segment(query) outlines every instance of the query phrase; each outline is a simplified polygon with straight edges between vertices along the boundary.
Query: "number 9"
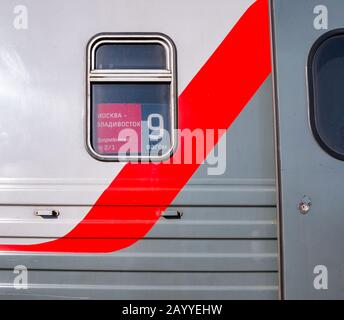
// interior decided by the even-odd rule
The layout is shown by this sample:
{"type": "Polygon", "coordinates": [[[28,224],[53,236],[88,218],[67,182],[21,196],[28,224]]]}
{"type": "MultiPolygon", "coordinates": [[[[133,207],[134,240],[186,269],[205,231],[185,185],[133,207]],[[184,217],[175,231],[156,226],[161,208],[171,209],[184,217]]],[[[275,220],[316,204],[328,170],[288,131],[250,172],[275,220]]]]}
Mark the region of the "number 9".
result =
{"type": "Polygon", "coordinates": [[[149,134],[149,139],[153,141],[157,141],[162,139],[164,135],[164,126],[163,117],[159,114],[150,114],[148,117],[148,129],[154,132],[158,131],[158,134],[149,134]],[[158,126],[154,126],[153,123],[153,119],[158,119],[158,126]]]}

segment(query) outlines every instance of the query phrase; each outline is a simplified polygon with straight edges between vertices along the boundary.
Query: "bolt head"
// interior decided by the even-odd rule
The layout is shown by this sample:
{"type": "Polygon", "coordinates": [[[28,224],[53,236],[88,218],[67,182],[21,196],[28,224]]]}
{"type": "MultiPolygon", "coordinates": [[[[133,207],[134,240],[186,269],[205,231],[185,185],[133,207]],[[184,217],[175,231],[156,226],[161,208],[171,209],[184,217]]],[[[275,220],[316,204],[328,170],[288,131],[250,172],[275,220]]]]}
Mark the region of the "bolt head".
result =
{"type": "Polygon", "coordinates": [[[300,203],[299,208],[300,213],[303,214],[307,214],[310,210],[310,205],[305,203],[300,203]]]}

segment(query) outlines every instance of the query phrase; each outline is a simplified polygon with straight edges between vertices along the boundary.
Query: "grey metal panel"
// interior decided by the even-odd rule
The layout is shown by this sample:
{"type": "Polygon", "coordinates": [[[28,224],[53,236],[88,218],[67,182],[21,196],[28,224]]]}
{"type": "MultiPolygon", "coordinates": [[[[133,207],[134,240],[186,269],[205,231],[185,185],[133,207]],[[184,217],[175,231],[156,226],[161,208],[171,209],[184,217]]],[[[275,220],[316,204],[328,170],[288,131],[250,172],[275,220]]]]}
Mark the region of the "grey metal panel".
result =
{"type": "Polygon", "coordinates": [[[283,282],[283,292],[286,299],[333,299],[344,298],[343,285],[343,264],[344,238],[343,227],[344,223],[343,206],[343,175],[344,163],[328,155],[318,144],[313,136],[309,123],[309,110],[306,71],[306,66],[308,55],[313,44],[321,35],[330,30],[344,26],[344,2],[340,0],[324,0],[320,1],[306,0],[274,0],[272,17],[274,22],[274,52],[275,56],[274,69],[276,84],[276,92],[278,131],[279,140],[280,204],[282,224],[283,282]],[[317,30],[312,26],[315,18],[314,7],[321,4],[325,5],[328,10],[328,29],[317,30]],[[320,264],[326,266],[328,271],[328,290],[316,290],[313,283],[316,276],[313,269],[320,264]],[[311,211],[306,215],[301,215],[298,206],[305,194],[312,199],[311,211]]]}
{"type": "MultiPolygon", "coordinates": [[[[208,165],[203,164],[182,190],[173,202],[174,205],[200,205],[263,206],[271,206],[276,205],[275,176],[274,154],[271,77],[269,77],[257,92],[230,128],[226,134],[227,145],[226,158],[227,162],[225,174],[217,176],[208,175],[208,165]]],[[[61,181],[55,179],[53,185],[49,179],[15,180],[2,178],[4,192],[0,192],[0,204],[18,204],[18,200],[14,201],[10,199],[20,199],[21,204],[31,204],[38,191],[42,196],[33,204],[48,205],[85,205],[94,204],[88,199],[93,199],[95,190],[100,194],[110,183],[100,179],[61,181]],[[87,200],[75,200],[83,198],[87,200]]]]}
{"type": "Polygon", "coordinates": [[[181,220],[167,220],[162,217],[146,237],[166,238],[212,238],[243,239],[258,238],[263,239],[276,238],[276,208],[228,207],[224,208],[220,207],[196,207],[188,208],[179,207],[168,209],[173,212],[179,211],[183,213],[181,220]]]}
{"type": "Polygon", "coordinates": [[[50,254],[10,253],[1,253],[0,258],[1,269],[12,269],[18,265],[24,265],[29,269],[52,270],[88,270],[111,271],[237,271],[277,271],[277,240],[196,240],[174,239],[148,240],[144,239],[129,248],[109,254],[92,255],[88,254],[75,256],[71,254],[67,255],[50,254]]]}
{"type": "Polygon", "coordinates": [[[236,183],[236,181],[228,181],[227,185],[221,185],[219,180],[217,185],[213,185],[205,183],[204,185],[194,185],[190,184],[184,187],[182,191],[174,201],[174,205],[219,205],[223,205],[244,206],[248,205],[255,206],[265,206],[276,205],[275,197],[276,195],[275,187],[271,185],[275,180],[270,180],[266,181],[240,181],[236,183]]]}
{"type": "MultiPolygon", "coordinates": [[[[276,208],[270,207],[255,208],[251,207],[171,207],[165,212],[174,215],[177,211],[183,214],[181,219],[170,219],[160,218],[145,238],[206,238],[219,239],[223,238],[238,239],[260,238],[265,239],[276,238],[276,208]]],[[[35,210],[39,207],[28,207],[5,206],[0,208],[0,237],[2,244],[12,238],[20,237],[33,238],[58,238],[61,234],[61,229],[65,231],[71,230],[76,223],[75,216],[79,211],[87,212],[92,208],[88,207],[53,207],[60,212],[60,217],[53,219],[46,219],[34,215],[35,210]],[[43,224],[45,228],[37,228],[43,224]]],[[[121,220],[120,223],[134,224],[135,226],[148,223],[144,220],[140,221],[125,220],[121,220]]],[[[94,224],[95,227],[104,221],[98,220],[87,221],[87,225],[94,224]]],[[[112,207],[114,211],[120,211],[122,207],[112,207]]],[[[119,223],[117,220],[106,221],[108,223],[119,223]]]]}
{"type": "Polygon", "coordinates": [[[235,299],[277,299],[278,291],[278,281],[277,273],[204,273],[173,273],[151,272],[142,273],[134,272],[106,272],[41,271],[29,270],[29,280],[30,284],[28,290],[14,290],[13,285],[14,273],[10,270],[0,270],[0,299],[28,299],[32,298],[55,299],[130,299],[235,299]]]}
{"type": "Polygon", "coordinates": [[[227,162],[226,170],[224,174],[217,176],[208,175],[208,166],[204,163],[197,171],[173,202],[174,205],[220,205],[243,206],[276,206],[275,173],[273,127],[272,86],[271,76],[269,77],[259,89],[245,108],[226,133],[227,148],[227,152],[226,156],[227,162]]]}

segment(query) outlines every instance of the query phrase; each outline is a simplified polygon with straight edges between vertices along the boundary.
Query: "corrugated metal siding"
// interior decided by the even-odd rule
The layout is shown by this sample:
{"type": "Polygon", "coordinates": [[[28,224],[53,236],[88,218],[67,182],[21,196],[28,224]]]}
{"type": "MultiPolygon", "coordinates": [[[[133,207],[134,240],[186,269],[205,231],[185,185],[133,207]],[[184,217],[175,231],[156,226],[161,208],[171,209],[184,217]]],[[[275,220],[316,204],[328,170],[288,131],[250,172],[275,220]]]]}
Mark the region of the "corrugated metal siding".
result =
{"type": "Polygon", "coordinates": [[[12,277],[9,271],[0,271],[0,277],[3,281],[0,295],[0,299],[10,299],[14,298],[27,299],[37,298],[54,299],[64,298],[82,299],[89,298],[106,299],[110,298],[117,299],[200,299],[208,298],[215,299],[275,299],[277,294],[277,273],[230,273],[226,272],[216,273],[204,272],[198,273],[182,272],[178,273],[150,272],[143,273],[137,272],[114,272],[108,273],[102,272],[44,271],[30,271],[30,283],[33,283],[28,290],[14,291],[12,287],[12,277]]]}
{"type": "MultiPolygon", "coordinates": [[[[207,176],[207,168],[203,165],[183,189],[168,210],[172,211],[181,210],[184,214],[181,220],[168,220],[161,218],[148,235],[131,247],[121,251],[103,255],[83,255],[12,253],[1,253],[0,260],[0,298],[102,298],[125,299],[278,299],[278,266],[276,212],[271,94],[271,79],[268,79],[227,133],[228,143],[228,168],[224,175],[216,177],[207,176]],[[13,268],[17,265],[25,265],[29,270],[29,289],[16,291],[13,287],[13,268]]],[[[72,219],[77,210],[86,207],[66,206],[60,210],[72,219]]],[[[23,217],[32,215],[33,207],[23,206],[23,217]]],[[[25,230],[25,220],[23,225],[21,230],[25,230]]],[[[13,209],[2,207],[5,211],[13,209]]]]}
{"type": "Polygon", "coordinates": [[[59,297],[78,298],[155,299],[274,299],[278,296],[277,267],[276,215],[276,209],[272,207],[253,208],[249,207],[233,208],[197,208],[185,207],[180,209],[184,214],[182,220],[167,220],[162,218],[145,239],[138,242],[133,246],[115,253],[100,255],[54,255],[20,253],[12,254],[3,253],[0,258],[1,262],[0,281],[2,286],[0,297],[5,298],[59,297]],[[29,270],[29,289],[24,291],[13,290],[14,266],[24,264],[29,270]]]}

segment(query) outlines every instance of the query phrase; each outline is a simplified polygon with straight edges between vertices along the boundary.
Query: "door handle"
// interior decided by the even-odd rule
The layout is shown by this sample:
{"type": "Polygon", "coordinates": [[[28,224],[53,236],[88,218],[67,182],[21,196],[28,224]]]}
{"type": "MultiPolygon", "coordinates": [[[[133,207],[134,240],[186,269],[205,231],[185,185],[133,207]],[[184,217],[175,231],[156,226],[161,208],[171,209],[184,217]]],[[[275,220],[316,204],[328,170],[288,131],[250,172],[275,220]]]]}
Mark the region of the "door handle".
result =
{"type": "Polygon", "coordinates": [[[172,220],[173,219],[178,220],[176,219],[181,219],[183,215],[183,212],[176,210],[178,211],[167,211],[161,216],[164,218],[168,220],[172,220]]]}
{"type": "Polygon", "coordinates": [[[61,214],[60,213],[58,210],[38,210],[33,213],[37,216],[39,216],[43,218],[59,218],[57,217],[61,214]]]}

